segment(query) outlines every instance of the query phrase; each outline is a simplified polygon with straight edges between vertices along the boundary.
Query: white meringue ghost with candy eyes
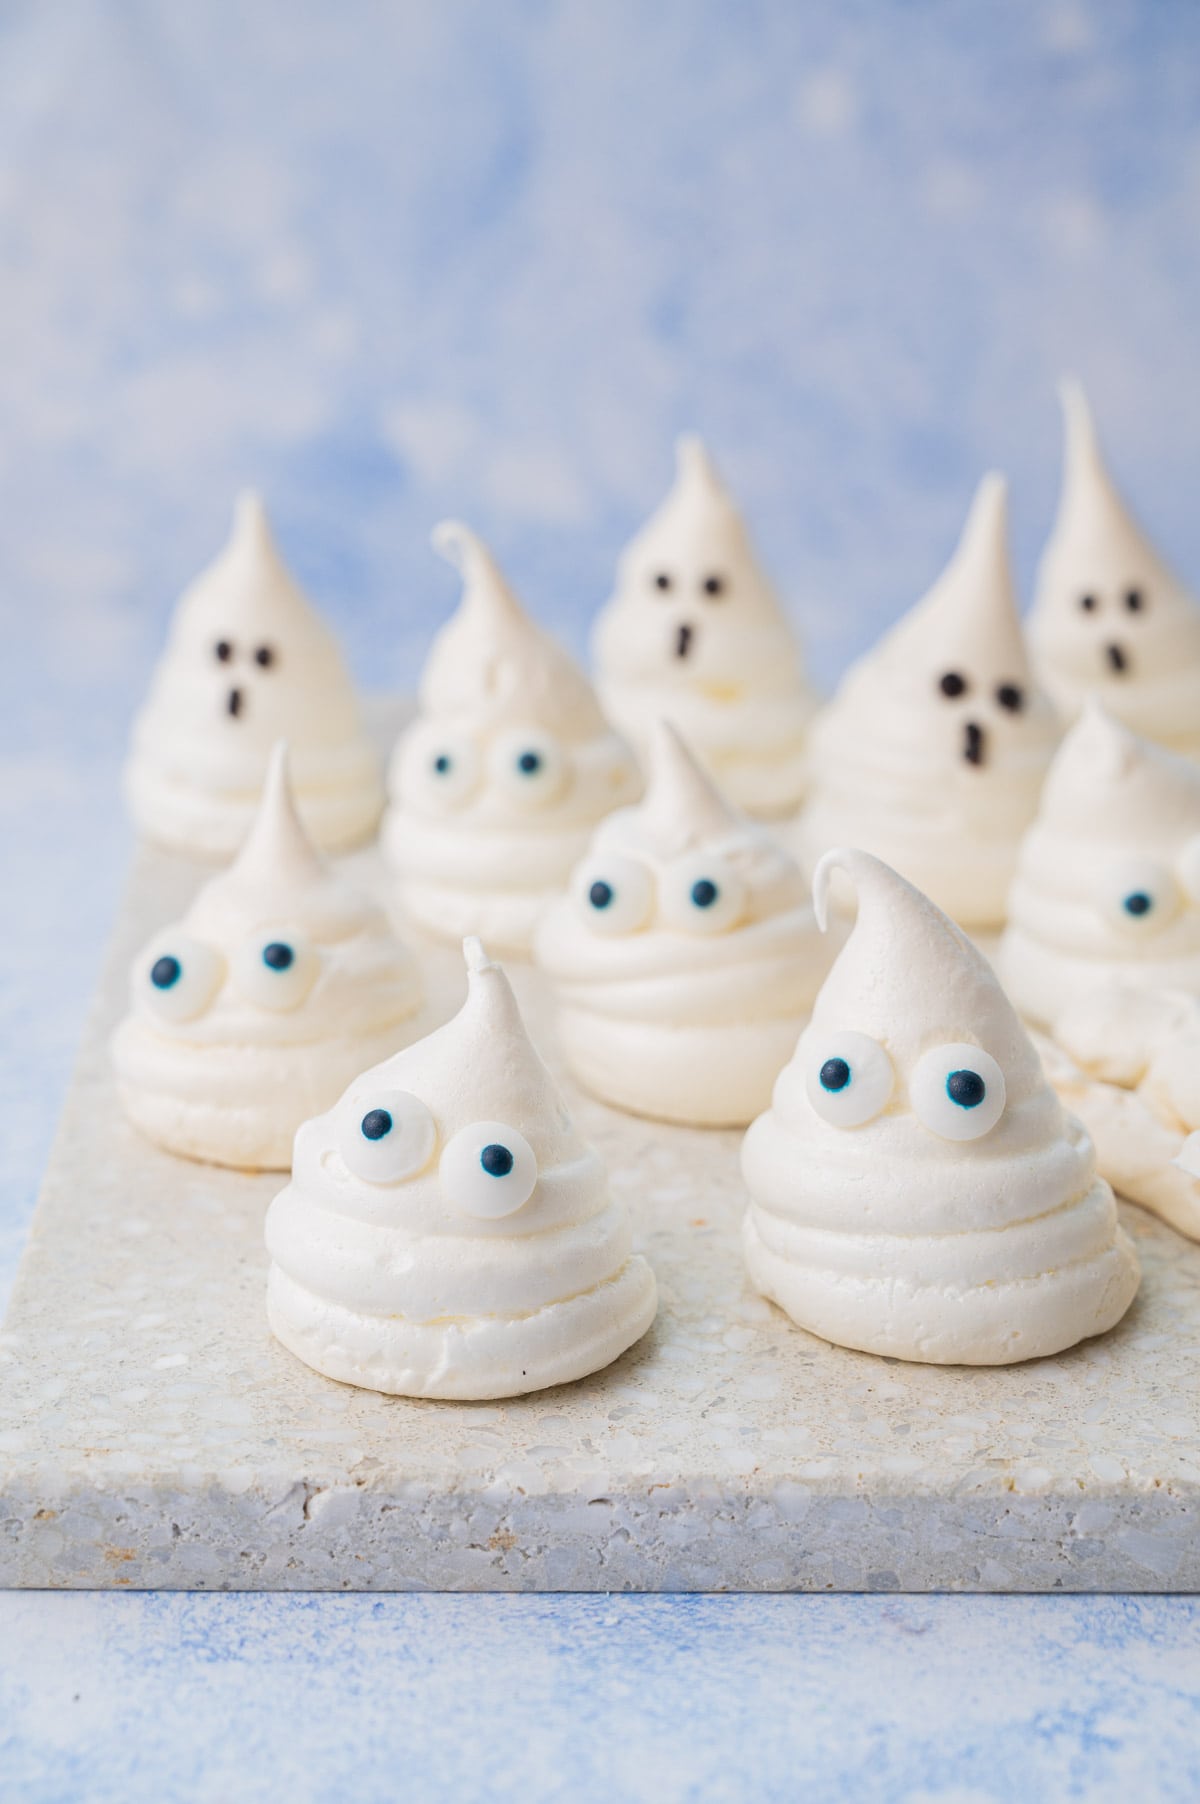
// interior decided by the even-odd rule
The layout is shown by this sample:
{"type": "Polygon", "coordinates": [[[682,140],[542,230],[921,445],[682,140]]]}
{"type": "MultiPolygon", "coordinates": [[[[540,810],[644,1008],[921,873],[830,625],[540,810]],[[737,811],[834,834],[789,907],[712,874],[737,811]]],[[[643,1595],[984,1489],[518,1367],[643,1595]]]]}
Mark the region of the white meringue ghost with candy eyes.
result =
{"type": "Polygon", "coordinates": [[[1085,1131],[1062,1108],[1045,1077],[1036,1051],[983,955],[929,899],[880,861],[861,851],[838,849],[820,861],[813,885],[817,916],[825,921],[834,874],[851,883],[857,900],[856,922],[815,1003],[791,1063],[779,1074],[771,1109],[752,1124],[743,1143],[742,1166],[751,1201],[744,1228],[744,1254],[754,1284],[804,1328],[836,1344],[906,1360],[943,1364],[1000,1365],[1060,1351],[1112,1327],[1127,1310],[1139,1283],[1138,1263],[1085,1131]]]}
{"type": "Polygon", "coordinates": [[[1063,481],[1056,520],[1041,559],[1029,625],[1031,648],[1039,674],[1061,714],[1072,720],[1091,696],[1129,728],[1182,754],[1200,758],[1200,607],[1146,536],[1119,493],[1107,469],[1083,388],[1069,379],[1060,386],[1066,433],[1063,481]]]}
{"type": "Polygon", "coordinates": [[[285,1169],[298,1124],[336,1099],[355,1072],[401,1047],[421,1031],[422,983],[412,955],[395,939],[381,910],[328,871],[302,830],[289,788],[286,746],[276,746],[253,828],[234,864],[202,888],[182,921],[159,932],[133,963],[131,1010],[113,1037],[113,1056],[122,1106],[132,1123],[165,1149],[191,1158],[249,1169],[285,1169]]]}
{"type": "Polygon", "coordinates": [[[463,571],[464,593],[459,609],[435,640],[421,681],[418,717],[395,746],[390,775],[391,801],[382,840],[406,913],[430,932],[449,939],[479,932],[497,948],[528,953],[537,919],[552,898],[561,892],[598,819],[640,793],[640,780],[632,753],[604,721],[590,686],[566,652],[527,616],[481,541],[464,526],[446,521],[434,535],[434,545],[463,571]]]}
{"type": "Polygon", "coordinates": [[[431,1036],[356,1078],[332,1111],[306,1123],[297,1134],[291,1182],[274,1200],[267,1215],[269,1321],[280,1342],[309,1366],[335,1380],[393,1394],[471,1400],[517,1396],[584,1377],[610,1364],[646,1333],[656,1313],[654,1273],[632,1246],[630,1210],[612,1197],[599,1155],[582,1139],[528,1035],[506,977],[475,940],[467,940],[468,997],[460,1013],[431,1036]]]}
{"type": "Polygon", "coordinates": [[[1177,989],[1200,995],[1200,768],[1193,762],[1130,732],[1093,700],[1067,735],[1049,773],[1037,816],[1024,840],[1009,901],[1009,922],[998,951],[998,969],[1010,995],[1027,1019],[1053,1032],[1061,1013],[1100,984],[1119,981],[1136,989],[1177,989]]]}
{"type": "Polygon", "coordinates": [[[636,1114],[693,1125],[744,1125],[767,1103],[776,1073],[789,1056],[830,957],[816,926],[803,874],[764,828],[727,803],[669,724],[659,722],[648,746],[646,797],[641,804],[614,814],[600,825],[566,895],[546,913],[535,941],[535,958],[555,988],[558,1039],[573,1075],[594,1095],[636,1114]]]}
{"type": "Polygon", "coordinates": [[[259,497],[249,492],[239,497],[231,539],[215,561],[182,596],[147,700],[135,723],[124,783],[137,828],[158,844],[198,858],[226,860],[235,854],[254,820],[273,745],[283,737],[290,742],[293,792],[301,819],[316,844],[329,851],[353,846],[371,835],[383,806],[383,788],[378,760],[365,735],[354,690],[336,642],[280,559],[259,497]]]}
{"type": "Polygon", "coordinates": [[[596,618],[592,646],[597,688],[604,711],[643,756],[656,720],[669,718],[733,802],[760,817],[781,817],[795,811],[805,789],[806,731],[816,701],[803,673],[797,640],[760,566],[740,514],[697,437],[678,440],[676,481],[666,500],[621,555],[614,594],[596,618]]]}
{"type": "Polygon", "coordinates": [[[957,550],[933,589],[846,676],[833,700],[814,725],[811,740],[812,790],[790,842],[809,870],[831,844],[855,843],[891,863],[962,925],[977,931],[1000,927],[1020,841],[1036,810],[1038,794],[1059,735],[1053,709],[1031,676],[1008,562],[1005,481],[993,473],[979,487],[957,550]]]}

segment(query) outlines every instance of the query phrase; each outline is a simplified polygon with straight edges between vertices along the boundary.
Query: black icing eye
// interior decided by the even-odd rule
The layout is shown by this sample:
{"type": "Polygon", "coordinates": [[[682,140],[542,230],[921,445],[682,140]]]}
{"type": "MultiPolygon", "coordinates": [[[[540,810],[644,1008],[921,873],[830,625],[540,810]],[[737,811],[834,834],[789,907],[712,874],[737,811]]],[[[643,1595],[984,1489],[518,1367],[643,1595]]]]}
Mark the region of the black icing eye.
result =
{"type": "Polygon", "coordinates": [[[162,955],[154,962],[150,974],[151,983],[160,991],[169,990],[178,983],[182,970],[179,960],[170,955],[162,955]]]}
{"type": "Polygon", "coordinates": [[[1143,890],[1135,890],[1125,895],[1122,900],[1122,906],[1127,915],[1135,919],[1142,919],[1154,909],[1154,897],[1143,890]]]}
{"type": "Polygon", "coordinates": [[[1126,593],[1124,599],[1126,608],[1129,612],[1136,613],[1144,611],[1145,607],[1145,597],[1143,591],[1137,588],[1130,588],[1126,593]]]}
{"type": "Polygon", "coordinates": [[[654,587],[661,592],[666,592],[671,590],[673,586],[673,579],[669,573],[659,571],[653,578],[654,587]]]}
{"type": "Polygon", "coordinates": [[[943,674],[939,681],[939,687],[942,694],[951,699],[956,699],[966,694],[969,686],[966,677],[955,671],[950,671],[943,674]]]}
{"type": "Polygon", "coordinates": [[[835,1057],[826,1060],[819,1069],[819,1081],[823,1090],[832,1093],[837,1093],[845,1089],[850,1081],[851,1073],[849,1064],[845,1059],[835,1057]]]}
{"type": "Polygon", "coordinates": [[[703,909],[710,909],[717,901],[720,894],[719,888],[711,879],[702,878],[694,882],[691,889],[691,900],[696,907],[703,909]]]}
{"type": "Polygon", "coordinates": [[[270,645],[261,645],[256,648],[254,655],[255,661],[262,669],[267,669],[273,666],[276,661],[276,653],[270,645]]]}
{"type": "Polygon", "coordinates": [[[542,768],[543,759],[540,753],[534,750],[524,750],[516,759],[517,769],[524,775],[534,775],[542,768]]]}
{"type": "Polygon", "coordinates": [[[1015,714],[1022,711],[1025,699],[1023,690],[1017,685],[1009,683],[1005,683],[998,686],[995,693],[997,703],[1006,710],[1015,714]]]}
{"type": "Polygon", "coordinates": [[[968,1069],[959,1069],[949,1073],[946,1080],[946,1091],[951,1101],[960,1107],[970,1109],[976,1108],[986,1099],[987,1087],[985,1082],[978,1072],[968,1069]]]}
{"type": "Polygon", "coordinates": [[[280,972],[288,970],[296,960],[293,948],[285,942],[273,941],[264,946],[262,953],[262,960],[271,970],[280,972]]]}
{"type": "Polygon", "coordinates": [[[1079,605],[1082,610],[1090,613],[1096,611],[1098,607],[1098,601],[1095,595],[1091,593],[1086,593],[1080,599],[1079,605]]]}
{"type": "Polygon", "coordinates": [[[393,1118],[390,1112],[382,1108],[374,1108],[365,1114],[360,1124],[360,1131],[368,1141],[379,1142],[393,1130],[393,1118]]]}
{"type": "Polygon", "coordinates": [[[490,1176],[496,1178],[505,1178],[512,1172],[514,1164],[514,1155],[508,1147],[500,1143],[489,1143],[481,1149],[479,1160],[480,1166],[490,1176]]]}
{"type": "Polygon", "coordinates": [[[232,643],[226,640],[219,640],[214,647],[214,655],[219,662],[226,663],[232,659],[234,651],[232,643]]]}
{"type": "Polygon", "coordinates": [[[726,589],[726,581],[723,576],[716,574],[710,574],[703,580],[702,587],[704,594],[714,598],[723,595],[726,589]]]}

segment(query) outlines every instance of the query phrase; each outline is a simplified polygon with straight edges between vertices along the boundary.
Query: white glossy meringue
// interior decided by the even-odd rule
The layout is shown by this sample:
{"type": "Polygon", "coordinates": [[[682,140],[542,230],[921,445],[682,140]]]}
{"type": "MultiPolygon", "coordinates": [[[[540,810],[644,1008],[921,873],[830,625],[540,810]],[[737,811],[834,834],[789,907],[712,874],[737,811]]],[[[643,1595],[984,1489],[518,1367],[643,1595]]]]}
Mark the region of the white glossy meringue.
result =
{"type": "Polygon", "coordinates": [[[1095,1143],[1099,1168],[1115,1189],[1162,1218],[1181,1233],[1200,1240],[1200,1184],[1184,1145],[1200,1125],[1200,997],[1177,991],[1143,989],[1114,981],[1100,982],[1077,997],[1055,1022],[1056,1046],[1042,1049],[1047,1072],[1063,1100],[1084,1121],[1095,1143]]]}
{"type": "Polygon", "coordinates": [[[1009,922],[998,951],[998,969],[1009,993],[1027,1019],[1052,1031],[1064,1010],[1103,981],[1118,981],[1139,988],[1172,988],[1200,994],[1200,769],[1192,762],[1133,734],[1092,701],[1064,740],[1045,785],[1038,815],[1023,843],[1009,902],[1009,922]]]}
{"type": "Polygon", "coordinates": [[[796,865],[764,828],[728,805],[670,725],[658,723],[649,743],[646,799],[601,823],[565,897],[546,913],[536,938],[535,957],[556,988],[558,1038],[572,1073],[594,1095],[638,1115],[696,1125],[743,1125],[768,1103],[775,1076],[789,1057],[830,957],[811,911],[806,883],[796,865]]]}
{"type": "Polygon", "coordinates": [[[656,1311],[656,1283],[649,1265],[632,1251],[629,1208],[612,1198],[599,1155],[580,1138],[525,1029],[508,981],[475,939],[466,941],[469,989],[462,1012],[433,1035],[357,1078],[333,1111],[304,1125],[297,1134],[292,1181],[272,1203],[267,1219],[269,1320],[281,1342],[314,1369],[342,1382],[402,1395],[473,1400],[516,1396],[580,1378],[611,1363],[647,1331],[656,1311]],[[395,1135],[395,1152],[379,1160],[395,1135]]]}
{"type": "Polygon", "coordinates": [[[390,771],[391,802],[382,838],[406,912],[431,932],[450,939],[477,932],[497,947],[527,953],[539,915],[564,886],[597,821],[638,794],[641,784],[631,752],[605,722],[585,677],[563,649],[527,616],[483,543],[463,525],[447,521],[435,531],[434,545],[464,573],[464,594],[458,610],[435,640],[421,680],[419,716],[397,743],[390,771]]]}
{"type": "Polygon", "coordinates": [[[745,1223],[745,1256],[754,1283],[803,1327],[838,1344],[913,1361],[995,1366],[1060,1351],[1117,1323],[1135,1295],[1140,1274],[1133,1246],[1118,1224],[1112,1190],[1096,1173],[1092,1145],[1078,1123],[1063,1114],[1026,1033],[983,956],[932,902],[888,867],[864,852],[838,849],[823,858],[813,881],[817,917],[824,922],[834,873],[850,881],[858,898],[856,923],[814,1005],[812,1019],[775,1088],[773,1107],[748,1129],[741,1160],[752,1203],[745,1223]],[[841,1099],[866,1083],[869,1104],[846,1120],[841,1099]]]}
{"type": "Polygon", "coordinates": [[[1041,678],[1062,714],[1072,719],[1091,695],[1131,729],[1189,756],[1200,756],[1200,608],[1153,546],[1119,494],[1106,467],[1084,391],[1073,378],[1060,384],[1065,428],[1064,473],[1057,516],[1041,560],[1029,628],[1032,651],[1041,678]]]}
{"type": "Polygon", "coordinates": [[[795,811],[805,788],[807,725],[816,702],[803,674],[796,638],[759,564],[739,512],[698,437],[683,437],[677,443],[677,476],[668,497],[621,555],[614,594],[595,620],[592,646],[598,694],[608,715],[642,755],[656,720],[669,718],[734,802],[757,816],[783,816],[795,811]]]}
{"type": "Polygon", "coordinates": [[[1031,678],[1008,558],[1006,483],[993,473],[980,484],[955,555],[927,595],[847,674],[829,707],[817,719],[811,737],[811,795],[794,831],[793,844],[809,870],[830,845],[852,842],[890,862],[962,925],[975,930],[999,928],[1022,834],[1030,823],[1057,738],[1057,722],[1048,700],[1031,678]]]}
{"type": "Polygon", "coordinates": [[[228,859],[244,840],[257,809],[272,747],[281,737],[289,740],[295,802],[309,835],[325,850],[343,849],[370,837],[383,805],[380,765],[364,734],[353,686],[334,638],[288,572],[276,548],[260,497],[247,491],[238,500],[231,537],[218,558],[187,588],[175,611],[169,638],[145,705],[135,721],[124,784],[137,829],[163,846],[204,859],[228,859]]]}
{"type": "Polygon", "coordinates": [[[161,1146],[187,1157],[249,1169],[286,1169],[298,1124],[333,1101],[357,1071],[401,1047],[421,1031],[422,984],[412,956],[393,936],[383,912],[336,877],[317,856],[298,818],[289,786],[286,745],[276,746],[252,829],[233,865],[202,888],[182,921],[157,934],[133,963],[131,1011],[114,1036],[113,1054],[122,1106],[135,1125],[161,1146]]]}

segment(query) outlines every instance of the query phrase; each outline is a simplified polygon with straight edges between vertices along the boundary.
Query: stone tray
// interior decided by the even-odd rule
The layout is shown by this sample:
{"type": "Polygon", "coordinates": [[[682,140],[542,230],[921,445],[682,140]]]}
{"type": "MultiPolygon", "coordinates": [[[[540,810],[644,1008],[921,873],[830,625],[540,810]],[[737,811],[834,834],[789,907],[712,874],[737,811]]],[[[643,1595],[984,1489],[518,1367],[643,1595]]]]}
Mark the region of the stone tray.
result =
{"type": "MultiPolygon", "coordinates": [[[[123,1004],[129,958],[150,931],[179,914],[201,875],[192,867],[146,852],[139,856],[78,1062],[0,1350],[0,1584],[33,1587],[550,1590],[1198,1590],[1200,1578],[1200,1250],[1133,1207],[1124,1211],[1145,1265],[1142,1296],[1116,1333],[1062,1357],[998,1371],[915,1367],[835,1349],[801,1332],[747,1289],[739,1255],[738,1137],[642,1124],[572,1093],[573,1105],[635,1211],[638,1239],[661,1279],[660,1319],[644,1343],[595,1379],[516,1402],[475,1406],[392,1399],[339,1386],[310,1372],[272,1341],[265,1324],[262,1214],[281,1178],[251,1177],[175,1160],[143,1143],[118,1115],[105,1041],[123,1004]]],[[[547,1043],[546,1008],[533,972],[512,971],[536,1034],[547,1043]]],[[[446,995],[463,987],[456,954],[430,951],[431,982],[446,995]]],[[[383,886],[373,852],[353,861],[362,879],[383,886]]]]}

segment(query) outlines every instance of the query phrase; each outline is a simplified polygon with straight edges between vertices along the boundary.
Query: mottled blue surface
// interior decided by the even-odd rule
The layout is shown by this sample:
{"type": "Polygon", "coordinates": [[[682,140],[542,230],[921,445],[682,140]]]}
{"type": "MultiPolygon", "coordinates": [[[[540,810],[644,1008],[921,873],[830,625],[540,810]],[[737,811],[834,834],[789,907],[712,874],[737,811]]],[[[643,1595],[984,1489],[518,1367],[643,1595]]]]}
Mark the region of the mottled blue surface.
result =
{"type": "MultiPolygon", "coordinates": [[[[935,573],[982,468],[1009,467],[1024,579],[1051,511],[1058,453],[1053,376],[1070,364],[1089,381],[1119,470],[1172,555],[1199,574],[1200,9],[1183,5],[736,4],[255,4],[12,0],[0,10],[0,1010],[0,1281],[10,1281],[129,848],[115,793],[126,719],[143,687],[172,595],[220,538],[232,489],[249,478],[268,489],[286,546],[374,683],[403,686],[453,587],[426,549],[430,524],[454,510],[490,532],[538,609],[578,640],[622,539],[664,485],[675,430],[706,430],[743,496],[826,678],[935,573]]],[[[231,1598],[0,1596],[0,1796],[34,1800],[556,1798],[938,1800],[1194,1798],[1200,1795],[1200,1612],[1189,1600],[231,1598]]]]}

